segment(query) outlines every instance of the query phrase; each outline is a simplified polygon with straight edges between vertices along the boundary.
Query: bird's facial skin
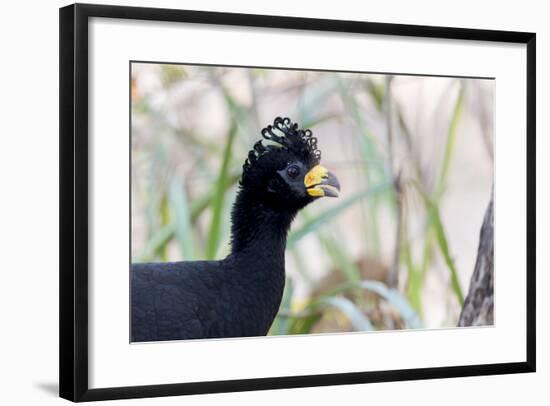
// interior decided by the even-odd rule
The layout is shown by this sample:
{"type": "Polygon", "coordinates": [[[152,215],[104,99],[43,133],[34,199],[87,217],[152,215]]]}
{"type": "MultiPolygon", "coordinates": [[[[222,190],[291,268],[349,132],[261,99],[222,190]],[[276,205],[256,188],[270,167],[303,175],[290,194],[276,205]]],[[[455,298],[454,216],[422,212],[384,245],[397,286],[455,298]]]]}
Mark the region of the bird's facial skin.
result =
{"type": "Polygon", "coordinates": [[[318,164],[311,168],[309,168],[299,161],[292,161],[287,163],[283,169],[277,171],[278,177],[284,182],[285,186],[282,190],[277,190],[280,199],[285,200],[289,195],[297,198],[304,204],[321,197],[338,197],[340,186],[336,177],[324,167],[318,164]]]}
{"type": "Polygon", "coordinates": [[[321,165],[317,165],[308,171],[304,178],[304,185],[309,196],[314,197],[338,197],[340,189],[340,186],[338,180],[334,175],[321,165]]]}

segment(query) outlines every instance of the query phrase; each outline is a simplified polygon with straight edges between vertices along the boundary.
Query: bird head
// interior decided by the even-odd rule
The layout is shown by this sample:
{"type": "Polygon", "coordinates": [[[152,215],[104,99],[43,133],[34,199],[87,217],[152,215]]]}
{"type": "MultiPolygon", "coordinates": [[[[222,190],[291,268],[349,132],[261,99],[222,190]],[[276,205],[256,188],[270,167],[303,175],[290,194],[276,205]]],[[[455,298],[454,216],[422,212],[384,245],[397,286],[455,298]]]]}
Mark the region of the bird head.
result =
{"type": "Polygon", "coordinates": [[[298,210],[313,201],[322,197],[337,197],[340,190],[339,182],[335,176],[320,164],[321,156],[321,151],[317,149],[317,140],[309,129],[300,129],[297,123],[293,123],[290,118],[277,117],[272,124],[263,129],[261,133],[263,138],[255,144],[243,166],[243,174],[240,184],[242,189],[255,195],[259,201],[273,207],[280,207],[298,210]]]}

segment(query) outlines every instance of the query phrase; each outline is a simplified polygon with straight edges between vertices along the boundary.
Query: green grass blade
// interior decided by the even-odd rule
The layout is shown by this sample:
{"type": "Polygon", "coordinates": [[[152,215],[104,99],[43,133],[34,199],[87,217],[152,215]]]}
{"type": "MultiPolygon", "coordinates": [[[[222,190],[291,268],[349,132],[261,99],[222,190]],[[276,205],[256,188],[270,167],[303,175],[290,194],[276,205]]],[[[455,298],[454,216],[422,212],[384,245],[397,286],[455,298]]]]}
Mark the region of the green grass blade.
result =
{"type": "Polygon", "coordinates": [[[448,175],[457,138],[458,128],[464,108],[464,88],[461,84],[459,91],[454,107],[447,135],[447,139],[442,164],[437,184],[434,192],[433,199],[437,203],[441,199],[446,187],[448,175]]]}
{"type": "Polygon", "coordinates": [[[464,302],[464,297],[455,266],[450,254],[447,240],[443,225],[440,218],[437,208],[434,208],[434,225],[436,236],[437,241],[442,254],[444,258],[446,264],[450,272],[451,278],[451,285],[454,292],[459,302],[460,306],[463,306],[464,302]]]}
{"type": "Polygon", "coordinates": [[[156,231],[161,226],[159,223],[161,209],[162,189],[162,184],[159,178],[159,168],[161,168],[165,165],[166,157],[166,152],[163,146],[158,146],[155,150],[151,151],[150,156],[148,157],[151,162],[148,172],[146,208],[147,227],[148,237],[151,238],[156,231]]]}
{"type": "MultiPolygon", "coordinates": [[[[139,262],[150,261],[154,259],[154,254],[164,246],[168,244],[175,236],[176,228],[176,222],[172,221],[164,226],[159,228],[150,238],[138,259],[139,262]]],[[[214,196],[214,191],[210,191],[193,200],[189,207],[189,213],[191,222],[195,221],[200,216],[202,212],[210,206],[214,196]]],[[[240,179],[240,175],[232,174],[226,186],[226,190],[233,185],[240,179]]]]}
{"type": "MultiPolygon", "coordinates": [[[[191,221],[194,222],[202,213],[206,209],[211,205],[212,205],[212,201],[216,195],[216,190],[210,190],[199,197],[194,199],[189,206],[190,214],[191,221]]],[[[238,172],[232,172],[229,176],[229,178],[225,186],[225,190],[226,192],[229,188],[237,183],[241,176],[240,168],[238,172]]]]}
{"type": "Polygon", "coordinates": [[[332,79],[333,74],[326,76],[325,79],[314,82],[308,86],[305,86],[298,99],[296,107],[292,117],[297,117],[298,120],[303,128],[309,128],[313,126],[313,123],[317,121],[316,114],[322,107],[327,100],[334,91],[337,85],[333,78],[332,79]]]}
{"type": "Polygon", "coordinates": [[[406,299],[395,289],[391,289],[381,282],[377,281],[364,280],[360,282],[361,287],[375,293],[384,299],[394,307],[399,313],[407,328],[416,329],[424,327],[418,315],[406,299]]]}
{"type": "Polygon", "coordinates": [[[422,275],[419,269],[415,265],[412,256],[410,245],[407,240],[401,247],[401,253],[402,259],[406,266],[408,271],[407,292],[407,296],[412,306],[419,315],[422,315],[422,302],[421,298],[422,290],[422,275]]]}
{"type": "Polygon", "coordinates": [[[176,223],[170,223],[166,225],[156,230],[156,231],[148,241],[140,256],[138,257],[136,262],[146,262],[151,261],[155,258],[155,253],[161,250],[171,241],[175,233],[176,223]]]}
{"type": "MultiPolygon", "coordinates": [[[[377,141],[367,124],[365,118],[365,112],[348,85],[340,76],[336,75],[335,78],[341,99],[346,109],[350,114],[355,124],[359,135],[357,138],[362,155],[362,171],[358,172],[360,181],[369,185],[392,181],[386,172],[377,141]]],[[[379,256],[381,247],[379,225],[379,202],[378,202],[380,196],[367,202],[365,206],[362,205],[362,209],[368,219],[366,227],[369,236],[366,248],[369,253],[375,257],[379,256]]]]}
{"type": "Polygon", "coordinates": [[[301,312],[294,315],[286,316],[294,322],[289,329],[290,334],[303,334],[310,333],[314,325],[318,322],[322,315],[322,309],[328,306],[335,308],[345,314],[357,330],[366,331],[374,330],[372,324],[359,308],[351,301],[339,295],[351,290],[360,289],[364,289],[373,292],[385,300],[397,310],[408,328],[423,328],[423,324],[418,314],[411,305],[397,290],[386,287],[382,282],[365,280],[357,282],[353,281],[344,283],[324,293],[319,297],[309,302],[301,312]]]}
{"type": "Polygon", "coordinates": [[[185,260],[191,260],[196,259],[195,254],[193,238],[193,231],[190,219],[190,215],[189,208],[185,191],[180,182],[177,178],[173,178],[170,184],[169,196],[171,208],[173,212],[173,217],[175,221],[175,236],[179,246],[182,255],[185,260]]]}
{"type": "MultiPolygon", "coordinates": [[[[168,197],[165,190],[163,190],[159,208],[160,227],[164,227],[165,225],[170,224],[170,210],[168,202],[168,197]]],[[[167,244],[166,244],[159,247],[155,253],[158,258],[162,261],[167,262],[168,258],[167,244]]]]}
{"type": "Polygon", "coordinates": [[[384,167],[384,162],[380,155],[378,145],[376,140],[366,123],[364,117],[364,113],[360,105],[353,94],[349,90],[345,83],[340,77],[336,76],[336,81],[341,98],[344,104],[349,111],[358,130],[360,135],[359,139],[361,148],[364,155],[365,169],[366,174],[371,181],[382,181],[387,179],[384,167]]]}
{"type": "Polygon", "coordinates": [[[351,206],[365,198],[375,196],[391,188],[391,183],[385,183],[380,185],[379,185],[357,193],[354,195],[344,200],[337,205],[304,222],[304,224],[299,228],[290,232],[287,241],[287,246],[292,246],[299,240],[310,233],[315,231],[325,224],[331,221],[351,206]]]}
{"type": "Polygon", "coordinates": [[[384,101],[386,97],[386,91],[387,89],[383,81],[376,82],[372,78],[368,78],[365,82],[366,88],[373,100],[378,111],[382,113],[384,105],[384,101]]]}
{"type": "Polygon", "coordinates": [[[451,257],[447,239],[443,224],[440,217],[438,206],[431,201],[427,195],[423,193],[419,185],[415,183],[416,188],[419,192],[427,209],[430,223],[434,229],[436,241],[446,264],[450,272],[451,280],[451,286],[461,306],[464,304],[464,297],[454,262],[451,257]]]}
{"type": "Polygon", "coordinates": [[[312,330],[315,325],[321,318],[323,312],[317,311],[310,313],[306,316],[299,317],[299,316],[292,317],[290,321],[289,334],[310,334],[312,330]]]}
{"type": "Polygon", "coordinates": [[[310,128],[310,129],[323,123],[340,117],[336,114],[328,114],[318,117],[312,118],[309,120],[303,121],[302,128],[310,128]]]}
{"type": "MultiPolygon", "coordinates": [[[[433,246],[436,241],[442,250],[446,245],[446,241],[441,220],[439,217],[438,207],[446,189],[448,176],[456,143],[459,125],[464,108],[464,86],[460,84],[459,92],[455,103],[447,133],[446,143],[440,170],[436,178],[436,185],[430,199],[418,184],[414,184],[425,203],[430,202],[427,206],[427,218],[421,262],[419,266],[418,274],[412,275],[411,284],[409,284],[409,298],[413,299],[412,295],[418,294],[422,289],[424,279],[433,258],[433,246]],[[435,229],[438,227],[437,220],[439,223],[439,232],[435,229]],[[428,207],[435,207],[435,212],[428,207]]],[[[451,271],[451,277],[453,289],[459,300],[462,296],[456,272],[451,271]]],[[[420,311],[421,307],[420,298],[418,298],[418,302],[414,301],[416,310],[420,311]]],[[[449,262],[447,258],[445,260],[448,266],[449,262]]],[[[453,265],[450,269],[454,269],[453,265]]]]}
{"type": "Polygon", "coordinates": [[[206,259],[213,259],[216,255],[221,239],[221,221],[224,205],[224,198],[229,178],[229,168],[232,155],[232,150],[235,137],[237,131],[237,127],[236,123],[233,123],[228,133],[224,149],[223,158],[216,184],[212,205],[212,219],[210,225],[205,254],[206,259]]]}
{"type": "Polygon", "coordinates": [[[330,307],[334,308],[338,310],[346,316],[357,331],[373,331],[374,327],[370,321],[356,305],[348,299],[341,297],[327,297],[321,300],[321,304],[330,307]]]}
{"type": "Polygon", "coordinates": [[[304,279],[308,286],[315,286],[315,280],[309,273],[308,268],[304,259],[303,254],[304,254],[297,245],[294,245],[288,248],[293,258],[296,265],[296,268],[301,277],[304,279]]]}
{"type": "Polygon", "coordinates": [[[330,257],[336,269],[344,275],[346,281],[360,281],[360,270],[350,257],[343,246],[337,242],[337,239],[333,238],[329,235],[325,235],[320,233],[319,237],[326,251],[330,257]]]}

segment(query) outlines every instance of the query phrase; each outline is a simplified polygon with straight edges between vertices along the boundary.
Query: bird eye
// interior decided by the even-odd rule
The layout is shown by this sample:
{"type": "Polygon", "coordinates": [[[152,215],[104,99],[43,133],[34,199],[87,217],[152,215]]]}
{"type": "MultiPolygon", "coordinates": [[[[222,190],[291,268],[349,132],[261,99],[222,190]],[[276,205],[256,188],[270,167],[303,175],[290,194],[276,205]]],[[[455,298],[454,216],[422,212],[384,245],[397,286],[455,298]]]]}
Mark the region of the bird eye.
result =
{"type": "Polygon", "coordinates": [[[292,178],[296,178],[300,173],[300,168],[296,165],[292,165],[287,168],[287,175],[292,178]]]}

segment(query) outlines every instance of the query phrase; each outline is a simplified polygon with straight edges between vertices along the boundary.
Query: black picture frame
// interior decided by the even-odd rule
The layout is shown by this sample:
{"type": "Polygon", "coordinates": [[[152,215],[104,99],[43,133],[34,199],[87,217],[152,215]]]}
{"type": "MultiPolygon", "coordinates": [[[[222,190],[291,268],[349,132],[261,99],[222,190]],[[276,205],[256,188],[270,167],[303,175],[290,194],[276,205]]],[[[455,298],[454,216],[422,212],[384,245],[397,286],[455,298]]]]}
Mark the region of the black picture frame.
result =
{"type": "Polygon", "coordinates": [[[60,9],[60,232],[60,313],[60,360],[60,397],[77,402],[88,401],[196,394],[378,382],[534,372],[536,367],[536,291],[535,287],[536,269],[535,137],[536,117],[536,35],[532,33],[364,22],[245,14],[82,4],[73,4],[60,9]],[[89,389],[88,381],[88,171],[88,21],[92,17],[238,26],[353,33],[513,43],[526,45],[527,155],[527,196],[526,282],[527,290],[526,356],[524,362],[426,368],[300,376],[283,376],[266,378],[89,389]]]}

